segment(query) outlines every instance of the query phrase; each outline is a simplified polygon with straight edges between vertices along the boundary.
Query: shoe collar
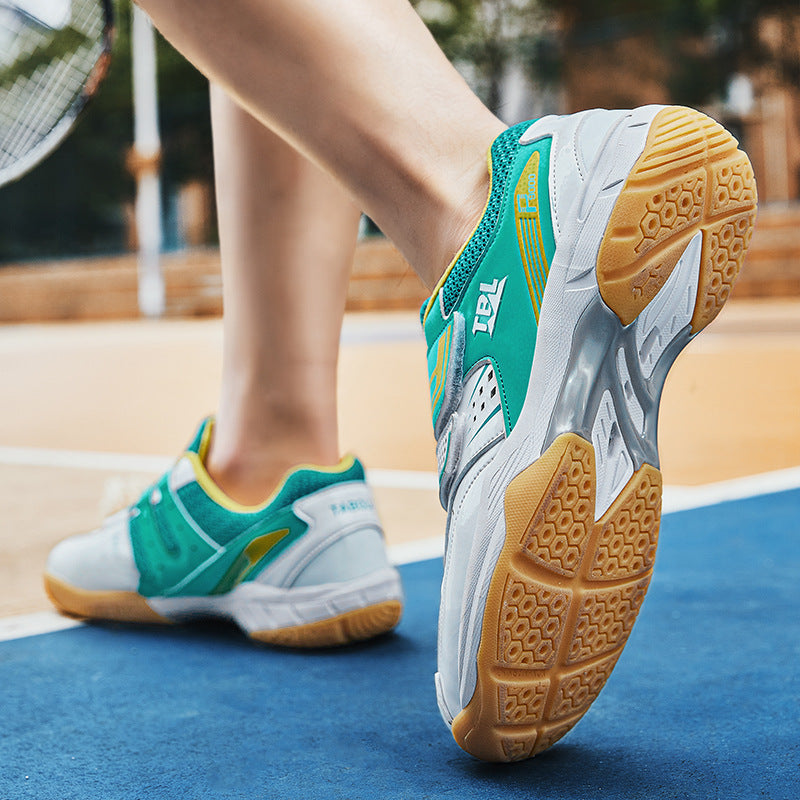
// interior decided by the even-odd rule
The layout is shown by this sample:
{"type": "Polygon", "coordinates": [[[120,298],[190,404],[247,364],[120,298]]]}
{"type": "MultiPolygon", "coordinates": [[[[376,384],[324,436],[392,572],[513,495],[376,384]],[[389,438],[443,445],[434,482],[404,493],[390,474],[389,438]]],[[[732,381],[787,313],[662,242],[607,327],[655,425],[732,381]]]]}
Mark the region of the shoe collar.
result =
{"type": "Polygon", "coordinates": [[[212,437],[215,420],[214,416],[208,416],[201,422],[193,439],[173,468],[169,477],[170,487],[176,491],[189,483],[196,482],[204,492],[214,503],[234,513],[247,514],[262,512],[274,503],[287,488],[287,484],[301,481],[299,473],[310,471],[319,474],[324,483],[324,476],[330,476],[330,482],[335,482],[337,476],[353,471],[353,478],[363,479],[363,467],[353,454],[346,454],[337,465],[325,466],[309,464],[299,464],[285,473],[270,496],[262,503],[255,505],[243,505],[227,495],[212,479],[206,468],[205,463],[212,437]]]}

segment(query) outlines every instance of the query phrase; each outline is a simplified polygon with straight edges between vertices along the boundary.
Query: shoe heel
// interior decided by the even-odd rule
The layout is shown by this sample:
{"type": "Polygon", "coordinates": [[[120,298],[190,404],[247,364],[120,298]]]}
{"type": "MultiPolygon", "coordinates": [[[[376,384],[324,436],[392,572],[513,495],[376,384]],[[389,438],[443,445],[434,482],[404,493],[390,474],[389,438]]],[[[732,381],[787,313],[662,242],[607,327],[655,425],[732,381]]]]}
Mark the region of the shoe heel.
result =
{"type": "Polygon", "coordinates": [[[523,760],[548,748],[576,724],[600,692],[624,646],[646,593],[655,557],[661,505],[661,475],[653,466],[645,465],[635,472],[607,511],[595,522],[596,469],[594,447],[580,436],[570,433],[559,436],[541,457],[510,482],[505,494],[506,539],[491,580],[482,623],[475,694],[451,724],[456,743],[474,756],[489,761],[523,760]]]}
{"type": "Polygon", "coordinates": [[[398,623],[402,614],[402,603],[397,600],[389,600],[341,614],[337,616],[315,622],[276,629],[256,631],[250,633],[251,638],[268,644],[299,648],[327,647],[347,644],[368,639],[392,630],[398,623]]]}
{"type": "Polygon", "coordinates": [[[733,136],[716,122],[696,110],[668,106],[655,114],[643,151],[629,174],[614,207],[597,256],[597,280],[604,302],[615,312],[624,326],[632,323],[662,288],[692,238],[701,230],[703,242],[698,288],[691,321],[691,333],[696,334],[712,321],[724,305],[738,276],[752,233],[758,199],[752,167],[733,136]]]}
{"type": "Polygon", "coordinates": [[[317,612],[321,604],[328,608],[337,609],[348,606],[360,606],[318,621],[250,632],[252,638],[272,644],[295,647],[324,647],[364,640],[389,631],[397,625],[402,613],[401,592],[399,575],[388,562],[382,535],[376,527],[353,532],[337,540],[317,554],[296,577],[286,592],[287,601],[322,586],[327,594],[309,602],[299,598],[293,609],[294,618],[303,616],[307,608],[317,612]]]}
{"type": "Polygon", "coordinates": [[[225,599],[225,614],[232,619],[253,639],[271,644],[304,648],[333,646],[363,640],[389,631],[397,625],[402,615],[403,595],[400,575],[394,567],[388,565],[355,579],[307,586],[278,587],[253,581],[241,584],[225,599]]]}

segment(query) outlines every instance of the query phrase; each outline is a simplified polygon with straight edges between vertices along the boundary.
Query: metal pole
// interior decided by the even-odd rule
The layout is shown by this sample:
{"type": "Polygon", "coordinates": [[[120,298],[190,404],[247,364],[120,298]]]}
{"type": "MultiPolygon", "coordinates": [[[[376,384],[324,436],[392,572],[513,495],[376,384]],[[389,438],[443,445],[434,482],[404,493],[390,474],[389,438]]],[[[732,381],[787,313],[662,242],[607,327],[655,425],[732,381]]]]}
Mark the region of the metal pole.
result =
{"type": "Polygon", "coordinates": [[[138,299],[140,312],[147,317],[160,317],[165,311],[165,291],[160,259],[162,239],[162,218],[160,177],[159,173],[161,150],[158,122],[155,40],[152,24],[146,14],[133,4],[132,37],[134,119],[134,145],[129,164],[137,182],[137,190],[135,211],[138,241],[138,299]]]}

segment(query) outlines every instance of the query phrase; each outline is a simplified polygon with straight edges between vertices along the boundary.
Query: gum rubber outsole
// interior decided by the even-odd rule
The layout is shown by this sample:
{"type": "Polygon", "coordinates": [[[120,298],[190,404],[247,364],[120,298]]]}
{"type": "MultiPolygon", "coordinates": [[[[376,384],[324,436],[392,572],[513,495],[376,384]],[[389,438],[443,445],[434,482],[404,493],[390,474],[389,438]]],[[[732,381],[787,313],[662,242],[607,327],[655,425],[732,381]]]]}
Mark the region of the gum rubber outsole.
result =
{"type": "Polygon", "coordinates": [[[327,619],[298,626],[252,632],[250,636],[255,639],[270,644],[298,648],[328,647],[348,644],[369,639],[392,630],[398,623],[402,614],[402,604],[398,601],[386,601],[374,605],[352,611],[327,619]]]}
{"type": "Polygon", "coordinates": [[[478,655],[477,686],[472,700],[453,723],[452,732],[462,749],[487,761],[512,761],[527,758],[551,746],[577,722],[601,690],[625,643],[646,592],[655,556],[661,505],[661,475],[647,464],[635,473],[607,512],[595,523],[595,462],[592,444],[574,433],[560,435],[542,456],[512,481],[505,494],[506,540],[491,580],[478,655]]]}
{"type": "MultiPolygon", "coordinates": [[[[398,623],[402,614],[402,603],[394,600],[379,603],[315,622],[296,626],[250,632],[249,636],[255,640],[269,644],[297,648],[331,647],[365,640],[392,630],[398,623]]],[[[52,603],[62,614],[82,619],[95,619],[144,624],[176,624],[172,620],[157,613],[148,605],[144,597],[135,592],[119,591],[89,591],[72,586],[49,574],[44,575],[45,590],[52,603]]]]}
{"type": "MultiPolygon", "coordinates": [[[[645,463],[632,476],[606,512],[595,522],[596,466],[593,445],[574,432],[559,435],[541,456],[512,480],[505,492],[506,537],[492,576],[483,617],[474,696],[452,723],[453,737],[463,749],[482,760],[506,762],[528,758],[550,747],[576,724],[600,692],[621,653],[643,601],[652,574],[661,512],[661,472],[645,463]]],[[[643,151],[630,172],[613,210],[599,250],[596,271],[600,295],[624,326],[634,321],[666,282],[691,239],[700,231],[703,239],[697,290],[690,326],[694,335],[714,319],[730,294],[748,247],[756,211],[756,189],[751,165],[733,137],[713,120],[689,108],[669,107],[655,114],[643,151]]]]}
{"type": "Polygon", "coordinates": [[[704,232],[700,280],[692,322],[692,333],[697,333],[716,317],[730,294],[749,243],[756,212],[756,188],[752,167],[733,136],[715,121],[695,110],[670,106],[658,112],[653,121],[642,154],[630,172],[614,208],[599,251],[597,265],[598,284],[603,299],[625,326],[633,321],[663,286],[690,240],[699,231],[704,232]]]}
{"type": "Polygon", "coordinates": [[[44,574],[44,588],[53,605],[63,614],[77,618],[94,619],[150,624],[173,624],[171,620],[155,612],[147,603],[143,596],[135,592],[123,591],[90,591],[73,586],[49,574],[44,574]]]}

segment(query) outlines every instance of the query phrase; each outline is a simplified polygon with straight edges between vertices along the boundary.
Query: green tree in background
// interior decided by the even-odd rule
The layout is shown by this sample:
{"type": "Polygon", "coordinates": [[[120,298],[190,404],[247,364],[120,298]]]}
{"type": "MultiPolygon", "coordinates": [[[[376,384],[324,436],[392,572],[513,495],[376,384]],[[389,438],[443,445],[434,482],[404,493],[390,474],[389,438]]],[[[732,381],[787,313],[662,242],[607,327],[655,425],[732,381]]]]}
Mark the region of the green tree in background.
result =
{"type": "MultiPolygon", "coordinates": [[[[483,100],[495,111],[501,111],[503,79],[511,62],[529,72],[537,85],[557,86],[572,54],[582,48],[601,47],[642,31],[651,35],[666,64],[663,79],[672,101],[701,106],[723,95],[730,76],[737,71],[768,70],[787,86],[800,86],[800,7],[797,0],[411,0],[448,56],[459,65],[483,100]],[[765,14],[777,15],[785,42],[765,44],[758,27],[765,14]]],[[[118,33],[112,65],[104,85],[66,143],[35,170],[16,183],[0,189],[0,262],[81,254],[120,252],[126,248],[126,219],[134,199],[135,185],[124,163],[133,138],[129,0],[119,0],[118,33]]],[[[207,81],[160,37],[157,43],[160,117],[163,145],[162,175],[165,199],[170,200],[178,187],[192,179],[212,183],[213,171],[207,81]]]]}
{"type": "Polygon", "coordinates": [[[800,84],[800,64],[798,44],[800,29],[800,5],[797,0],[541,0],[542,4],[559,17],[561,33],[561,59],[567,58],[570,50],[609,42],[642,32],[654,33],[658,46],[669,62],[669,73],[664,76],[673,102],[691,105],[703,105],[722,95],[732,74],[764,67],[773,69],[788,86],[800,84]],[[766,15],[778,15],[787,40],[785,48],[766,48],[758,28],[766,15]]]}
{"type": "Polygon", "coordinates": [[[494,113],[500,111],[503,100],[501,89],[503,77],[512,58],[526,63],[539,79],[553,77],[550,58],[553,40],[552,17],[540,0],[415,0],[414,5],[448,57],[463,68],[468,65],[473,88],[494,113]]]}
{"type": "Polygon", "coordinates": [[[652,34],[667,66],[663,79],[673,102],[700,106],[722,96],[733,73],[768,67],[787,85],[800,85],[800,62],[798,46],[800,35],[800,5],[797,0],[415,0],[416,8],[451,59],[472,65],[474,87],[494,112],[502,108],[501,81],[509,62],[516,59],[539,84],[556,84],[573,52],[587,47],[608,45],[621,39],[643,33],[652,34]],[[780,17],[784,46],[767,48],[758,32],[762,19],[770,14],[780,17]]]}

